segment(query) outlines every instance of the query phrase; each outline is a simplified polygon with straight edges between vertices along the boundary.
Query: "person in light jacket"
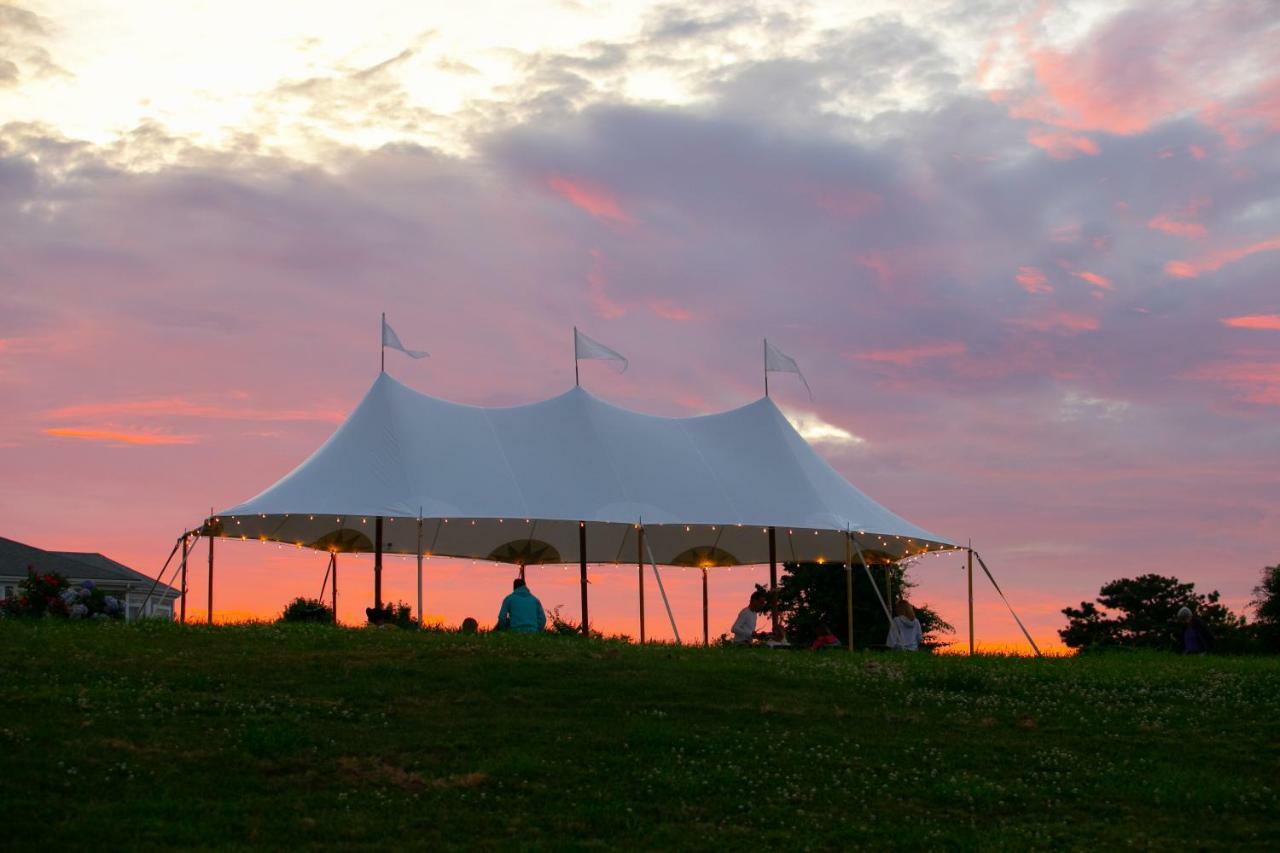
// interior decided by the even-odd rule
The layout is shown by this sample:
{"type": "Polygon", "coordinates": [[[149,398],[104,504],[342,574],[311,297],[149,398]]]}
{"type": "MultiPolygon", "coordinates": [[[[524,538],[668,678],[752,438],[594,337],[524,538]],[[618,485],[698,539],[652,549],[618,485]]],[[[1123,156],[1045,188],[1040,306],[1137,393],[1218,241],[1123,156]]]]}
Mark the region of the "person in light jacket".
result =
{"type": "Polygon", "coordinates": [[[544,630],[546,625],[546,616],[540,601],[533,595],[522,578],[518,578],[513,581],[513,590],[502,602],[495,630],[508,630],[519,633],[535,633],[544,630]]]}
{"type": "Polygon", "coordinates": [[[767,635],[756,632],[758,614],[764,611],[767,607],[767,596],[757,589],[750,597],[748,605],[740,612],[731,629],[734,644],[744,645],[749,644],[755,639],[762,639],[767,635]]]}
{"type": "Polygon", "coordinates": [[[895,616],[890,625],[886,641],[886,645],[891,649],[906,651],[918,651],[923,643],[923,635],[920,623],[916,617],[913,607],[905,600],[899,600],[895,606],[895,616]]]}

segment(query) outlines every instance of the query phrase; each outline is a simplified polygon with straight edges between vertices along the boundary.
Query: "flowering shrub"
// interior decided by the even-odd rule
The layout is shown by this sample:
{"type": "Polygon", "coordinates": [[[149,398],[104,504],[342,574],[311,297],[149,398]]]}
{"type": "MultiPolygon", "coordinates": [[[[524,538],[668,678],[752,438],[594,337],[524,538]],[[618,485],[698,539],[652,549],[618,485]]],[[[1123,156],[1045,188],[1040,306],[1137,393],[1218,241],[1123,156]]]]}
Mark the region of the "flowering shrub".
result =
{"type": "Polygon", "coordinates": [[[20,583],[16,596],[0,601],[0,613],[6,616],[23,617],[42,617],[116,619],[124,617],[124,604],[113,596],[104,594],[91,580],[86,580],[79,586],[72,588],[66,578],[57,573],[37,574],[33,567],[28,567],[28,577],[20,583]]]}

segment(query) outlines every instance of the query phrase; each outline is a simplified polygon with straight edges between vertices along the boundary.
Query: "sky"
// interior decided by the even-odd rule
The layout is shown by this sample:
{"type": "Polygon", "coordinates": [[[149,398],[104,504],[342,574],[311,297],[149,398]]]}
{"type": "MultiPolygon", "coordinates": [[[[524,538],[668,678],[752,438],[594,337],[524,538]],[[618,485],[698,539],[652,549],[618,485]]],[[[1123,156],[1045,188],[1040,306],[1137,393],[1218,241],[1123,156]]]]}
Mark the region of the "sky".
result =
{"type": "MultiPolygon", "coordinates": [[[[181,530],[262,490],[310,455],[377,378],[379,313],[385,311],[407,346],[432,353],[421,362],[388,353],[388,372],[424,393],[484,406],[543,400],[571,386],[573,325],[631,359],[625,374],[584,364],[583,384],[607,401],[654,414],[689,415],[734,408],[761,396],[760,339],[766,336],[801,364],[815,397],[784,375],[770,383],[775,400],[839,472],[889,508],[943,537],[974,542],[1039,643],[1054,645],[1063,607],[1093,598],[1104,581],[1151,571],[1175,575],[1243,610],[1262,569],[1280,558],[1280,16],[1264,2],[607,2],[207,2],[27,0],[0,6],[0,536],[48,548],[99,551],[154,575],[181,530]]],[[[325,556],[269,544],[218,543],[215,616],[270,617],[295,595],[319,593],[325,556]]],[[[493,619],[511,568],[433,561],[426,568],[426,612],[447,622],[493,619]]],[[[967,635],[963,560],[952,554],[919,562],[914,593],[967,635]]],[[[636,634],[635,567],[593,569],[592,620],[604,630],[636,634]]],[[[712,577],[712,634],[726,630],[762,568],[741,568],[712,577]]],[[[980,578],[974,616],[980,645],[1019,644],[1017,625],[980,578]]],[[[683,636],[700,638],[700,575],[673,568],[665,577],[683,636]]],[[[344,557],[339,596],[342,619],[356,623],[372,595],[369,559],[344,557]]],[[[529,580],[546,605],[577,618],[576,569],[536,568],[529,580]]],[[[416,598],[413,561],[390,560],[385,583],[391,597],[416,598]]],[[[204,569],[192,573],[190,615],[204,615],[204,569]]],[[[660,599],[649,598],[650,630],[661,637],[660,599]]]]}

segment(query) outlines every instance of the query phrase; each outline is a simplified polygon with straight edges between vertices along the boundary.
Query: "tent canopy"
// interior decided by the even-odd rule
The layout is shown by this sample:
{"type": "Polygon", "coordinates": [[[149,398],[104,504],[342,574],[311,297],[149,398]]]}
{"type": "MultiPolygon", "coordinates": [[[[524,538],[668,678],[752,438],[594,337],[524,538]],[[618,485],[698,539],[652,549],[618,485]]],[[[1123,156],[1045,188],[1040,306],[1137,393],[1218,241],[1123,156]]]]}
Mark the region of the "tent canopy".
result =
{"type": "Polygon", "coordinates": [[[728,412],[688,418],[657,417],[625,410],[598,399],[580,387],[539,403],[503,408],[483,408],[446,401],[416,392],[383,373],[337,431],[301,465],[257,496],[221,512],[205,527],[217,536],[280,542],[329,551],[372,551],[376,516],[385,518],[383,552],[461,557],[517,563],[578,561],[580,525],[585,526],[588,562],[636,562],[640,524],[657,563],[726,565],[768,562],[768,527],[776,527],[778,559],[844,561],[846,531],[851,531],[870,559],[888,560],[957,546],[914,525],[871,500],[832,469],[796,431],[768,397],[728,412]]]}

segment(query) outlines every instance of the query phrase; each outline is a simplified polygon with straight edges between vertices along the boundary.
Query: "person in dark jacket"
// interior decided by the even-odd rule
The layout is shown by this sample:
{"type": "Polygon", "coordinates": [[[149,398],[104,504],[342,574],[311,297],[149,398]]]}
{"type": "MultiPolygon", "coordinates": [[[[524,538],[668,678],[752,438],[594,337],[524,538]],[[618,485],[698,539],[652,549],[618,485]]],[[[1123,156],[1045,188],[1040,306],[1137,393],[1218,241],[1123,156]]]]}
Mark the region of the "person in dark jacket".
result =
{"type": "Polygon", "coordinates": [[[1203,621],[1192,612],[1190,608],[1184,606],[1178,611],[1175,637],[1178,647],[1184,655],[1198,655],[1205,654],[1211,651],[1213,644],[1213,636],[1203,621]]]}

